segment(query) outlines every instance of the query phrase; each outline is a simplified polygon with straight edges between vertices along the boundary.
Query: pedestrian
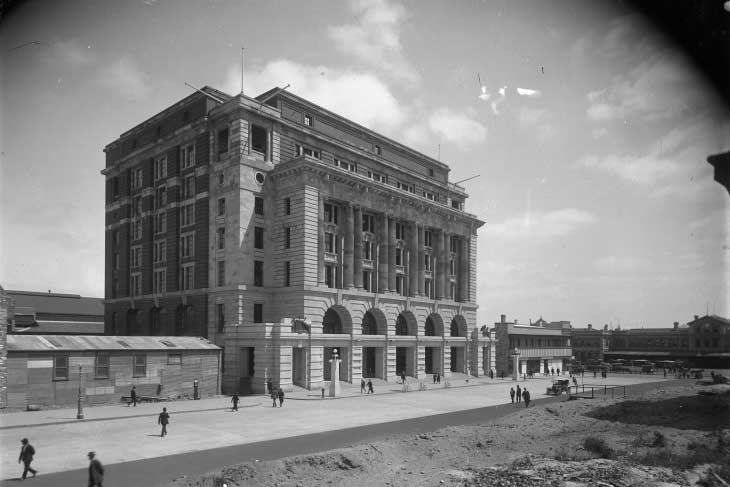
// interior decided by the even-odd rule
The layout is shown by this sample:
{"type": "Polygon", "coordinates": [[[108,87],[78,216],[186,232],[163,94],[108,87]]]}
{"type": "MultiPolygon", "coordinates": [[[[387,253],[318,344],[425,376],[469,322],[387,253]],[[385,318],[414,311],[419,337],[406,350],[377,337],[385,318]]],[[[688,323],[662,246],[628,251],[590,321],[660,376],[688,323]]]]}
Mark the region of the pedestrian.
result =
{"type": "Polygon", "coordinates": [[[441,382],[441,375],[439,370],[437,373],[437,383],[440,384],[441,382]]]}
{"type": "Polygon", "coordinates": [[[167,426],[169,423],[169,415],[165,407],[163,407],[163,411],[159,414],[158,419],[158,424],[161,425],[161,435],[159,436],[163,437],[167,435],[167,426]]]}
{"type": "Polygon", "coordinates": [[[282,388],[280,386],[277,393],[277,394],[279,402],[279,407],[283,407],[283,405],[285,394],[282,388]]]}
{"type": "Polygon", "coordinates": [[[133,407],[136,407],[137,399],[137,394],[135,386],[133,385],[130,392],[131,400],[133,407]]]}
{"type": "Polygon", "coordinates": [[[516,402],[519,403],[521,402],[522,389],[521,388],[518,384],[517,386],[516,391],[516,402]]]}
{"type": "Polygon", "coordinates": [[[552,368],[549,370],[551,371],[551,375],[554,376],[555,374],[555,370],[556,369],[552,368]]]}
{"type": "Polygon", "coordinates": [[[29,442],[27,438],[23,438],[21,441],[22,446],[20,452],[18,463],[23,463],[24,467],[21,479],[25,481],[28,471],[32,473],[33,477],[35,477],[38,471],[30,467],[33,459],[35,452],[34,448],[29,442]]]}
{"type": "Polygon", "coordinates": [[[103,478],[104,474],[104,469],[100,461],[95,458],[95,452],[91,451],[87,455],[90,461],[88,472],[89,472],[89,480],[88,487],[102,487],[103,478]]]}
{"type": "Polygon", "coordinates": [[[557,368],[557,375],[559,376],[561,375],[560,368],[557,368]]]}
{"type": "MultiPolygon", "coordinates": [[[[270,396],[272,400],[272,407],[276,407],[277,406],[277,402],[278,396],[277,391],[272,390],[270,396]]],[[[324,386],[323,389],[323,396],[324,394],[324,386]]]]}
{"type": "Polygon", "coordinates": [[[511,387],[509,392],[511,400],[511,403],[514,403],[515,401],[515,391],[513,387],[511,387]]]}
{"type": "Polygon", "coordinates": [[[233,407],[232,410],[234,411],[238,411],[239,396],[238,396],[236,392],[232,397],[231,402],[233,403],[233,407]]]}
{"type": "Polygon", "coordinates": [[[575,388],[576,386],[576,392],[577,390],[578,385],[577,380],[575,376],[573,376],[572,378],[575,388]]]}
{"type": "Polygon", "coordinates": [[[529,391],[525,388],[523,391],[523,396],[526,408],[529,407],[530,399],[530,395],[529,391]]]}
{"type": "Polygon", "coordinates": [[[270,395],[273,391],[273,382],[271,378],[270,377],[267,381],[267,391],[270,395]]]}
{"type": "Polygon", "coordinates": [[[365,378],[361,378],[361,384],[360,382],[361,387],[361,391],[360,389],[361,394],[366,392],[366,383],[364,379],[365,378]]]}
{"type": "Polygon", "coordinates": [[[494,377],[494,373],[493,369],[490,369],[490,379],[492,379],[493,381],[494,377]]]}
{"type": "Polygon", "coordinates": [[[405,371],[402,371],[401,374],[402,384],[404,384],[405,386],[406,376],[405,371]]]}
{"type": "Polygon", "coordinates": [[[369,394],[374,394],[374,391],[372,381],[369,379],[367,383],[368,393],[369,394]]]}
{"type": "Polygon", "coordinates": [[[433,383],[436,384],[437,378],[437,377],[436,373],[433,373],[433,383]]]}

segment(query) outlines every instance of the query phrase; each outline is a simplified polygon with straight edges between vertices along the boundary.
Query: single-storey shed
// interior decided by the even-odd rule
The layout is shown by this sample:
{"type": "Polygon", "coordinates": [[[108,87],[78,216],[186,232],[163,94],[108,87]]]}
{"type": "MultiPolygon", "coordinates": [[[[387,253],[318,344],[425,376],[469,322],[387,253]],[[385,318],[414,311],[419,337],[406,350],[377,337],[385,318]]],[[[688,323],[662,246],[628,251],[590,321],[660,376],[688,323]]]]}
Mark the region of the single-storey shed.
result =
{"type": "Polygon", "coordinates": [[[44,406],[76,406],[80,389],[84,405],[119,402],[122,396],[128,396],[132,385],[136,385],[137,395],[164,399],[179,398],[193,398],[197,388],[197,397],[211,396],[220,393],[221,349],[204,338],[176,336],[103,336],[7,335],[7,407],[22,408],[32,404],[44,406]]]}

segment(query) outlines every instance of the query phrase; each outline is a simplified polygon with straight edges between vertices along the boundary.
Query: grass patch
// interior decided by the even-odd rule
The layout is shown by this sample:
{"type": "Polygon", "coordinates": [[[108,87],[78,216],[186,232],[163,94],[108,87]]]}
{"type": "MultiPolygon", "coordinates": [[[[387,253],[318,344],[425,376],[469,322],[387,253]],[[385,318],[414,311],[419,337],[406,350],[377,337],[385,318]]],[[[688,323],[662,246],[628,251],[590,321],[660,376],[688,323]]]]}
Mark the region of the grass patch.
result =
{"type": "Polygon", "coordinates": [[[583,448],[587,451],[599,456],[599,457],[609,459],[614,457],[615,453],[611,447],[607,443],[604,439],[592,436],[590,436],[583,439],[583,448]]]}
{"type": "Polygon", "coordinates": [[[724,466],[723,471],[727,474],[730,467],[727,467],[728,452],[727,445],[720,434],[708,437],[707,441],[701,442],[692,442],[687,445],[687,451],[680,453],[674,453],[668,448],[664,447],[644,453],[644,454],[635,458],[636,462],[645,465],[665,467],[681,470],[688,470],[693,468],[698,465],[707,464],[716,464],[724,466]]]}

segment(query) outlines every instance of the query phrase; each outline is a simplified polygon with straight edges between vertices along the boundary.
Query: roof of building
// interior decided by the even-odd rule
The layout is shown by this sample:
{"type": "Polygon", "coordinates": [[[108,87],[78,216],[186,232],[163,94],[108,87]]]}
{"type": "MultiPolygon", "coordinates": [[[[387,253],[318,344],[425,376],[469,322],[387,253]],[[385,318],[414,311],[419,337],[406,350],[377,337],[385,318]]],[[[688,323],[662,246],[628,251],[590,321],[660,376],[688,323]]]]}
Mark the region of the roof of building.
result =
{"type": "Polygon", "coordinates": [[[700,316],[693,320],[688,323],[687,326],[697,322],[701,322],[707,320],[717,322],[728,325],[730,325],[730,319],[729,319],[715,315],[703,315],[705,316],[700,316]]]}
{"type": "Polygon", "coordinates": [[[91,315],[100,317],[104,317],[104,311],[103,298],[82,297],[76,294],[63,294],[57,293],[8,290],[4,292],[14,300],[16,310],[16,314],[20,314],[18,308],[30,308],[36,313],[70,314],[79,315],[91,315]]]}
{"type": "Polygon", "coordinates": [[[67,321],[45,320],[37,320],[27,324],[20,320],[16,320],[12,328],[9,332],[13,334],[39,335],[43,335],[47,334],[52,335],[62,334],[71,335],[104,335],[104,321],[85,321],[71,320],[67,321]]]}
{"type": "Polygon", "coordinates": [[[183,350],[219,350],[219,347],[203,338],[197,337],[169,336],[106,336],[84,335],[67,336],[59,335],[7,335],[7,352],[43,352],[100,350],[111,351],[164,350],[168,351],[183,350]]]}

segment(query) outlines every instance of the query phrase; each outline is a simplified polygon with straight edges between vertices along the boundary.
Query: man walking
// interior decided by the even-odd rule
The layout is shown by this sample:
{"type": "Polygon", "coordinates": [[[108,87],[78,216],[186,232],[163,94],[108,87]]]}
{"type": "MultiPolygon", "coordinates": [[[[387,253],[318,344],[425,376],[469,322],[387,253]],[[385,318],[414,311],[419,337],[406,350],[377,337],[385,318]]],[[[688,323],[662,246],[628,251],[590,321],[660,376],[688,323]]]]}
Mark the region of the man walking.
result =
{"type": "Polygon", "coordinates": [[[521,398],[522,390],[520,386],[518,385],[517,384],[516,393],[516,402],[519,403],[521,402],[521,398]]]}
{"type": "Polygon", "coordinates": [[[88,453],[88,457],[90,461],[88,472],[89,472],[89,480],[88,487],[102,487],[103,477],[104,473],[104,469],[100,461],[95,458],[95,452],[92,451],[88,453]]]}
{"type": "Polygon", "coordinates": [[[137,399],[137,394],[135,386],[133,385],[130,392],[132,406],[136,407],[137,399]]]}
{"type": "Polygon", "coordinates": [[[282,388],[280,387],[279,387],[277,395],[278,395],[279,405],[279,407],[283,407],[284,398],[285,394],[282,388]]]}
{"type": "Polygon", "coordinates": [[[159,436],[163,437],[166,436],[167,432],[167,426],[169,423],[169,415],[167,412],[165,407],[163,407],[163,411],[160,414],[158,418],[158,422],[161,426],[161,435],[159,436]]]}
{"type": "Polygon", "coordinates": [[[513,387],[510,388],[510,393],[511,403],[514,403],[515,401],[515,391],[513,387]]]}
{"type": "Polygon", "coordinates": [[[369,379],[367,383],[368,393],[369,394],[370,394],[374,393],[372,381],[369,379]]]}
{"type": "Polygon", "coordinates": [[[22,445],[18,461],[18,463],[23,463],[24,467],[21,479],[25,481],[28,471],[32,473],[34,478],[38,472],[30,466],[34,456],[35,452],[34,448],[29,442],[27,438],[23,438],[21,441],[22,445]]]}
{"type": "Polygon", "coordinates": [[[232,412],[233,411],[238,411],[239,396],[238,396],[236,392],[232,397],[231,401],[233,404],[232,412]]]}
{"type": "Polygon", "coordinates": [[[366,392],[366,383],[364,379],[365,378],[361,378],[361,394],[366,392]]]}
{"type": "MultiPolygon", "coordinates": [[[[278,395],[276,390],[272,390],[270,396],[272,400],[272,407],[276,407],[276,406],[278,395]]],[[[323,390],[324,392],[324,387],[323,390]]]]}
{"type": "Polygon", "coordinates": [[[530,394],[529,392],[525,387],[523,391],[523,396],[526,408],[529,407],[530,399],[530,394]]]}

